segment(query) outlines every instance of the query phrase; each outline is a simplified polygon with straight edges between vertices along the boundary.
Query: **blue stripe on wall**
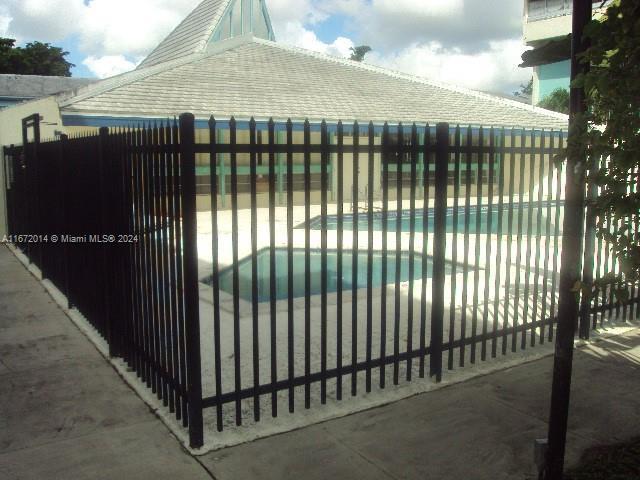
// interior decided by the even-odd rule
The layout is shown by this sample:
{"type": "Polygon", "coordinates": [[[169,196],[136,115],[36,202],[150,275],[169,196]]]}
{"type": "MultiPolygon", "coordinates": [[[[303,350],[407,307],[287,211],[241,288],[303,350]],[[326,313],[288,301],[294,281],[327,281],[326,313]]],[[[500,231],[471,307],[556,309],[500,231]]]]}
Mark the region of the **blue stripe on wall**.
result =
{"type": "MultiPolygon", "coordinates": [[[[103,117],[76,115],[62,115],[63,126],[106,127],[124,127],[143,126],[147,124],[173,121],[173,119],[162,118],[120,117],[107,116],[103,117]]],[[[195,120],[195,129],[208,129],[208,120],[195,120]]],[[[237,128],[241,130],[249,130],[249,121],[236,121],[237,128]]],[[[229,123],[228,119],[216,122],[216,129],[228,129],[229,123]]],[[[343,128],[345,135],[352,135],[353,124],[345,123],[343,128]]],[[[293,122],[293,130],[299,132],[305,130],[302,122],[293,122]]],[[[269,122],[259,121],[255,123],[259,130],[267,130],[269,122]]],[[[276,132],[286,132],[286,124],[279,121],[276,125],[276,132]]],[[[327,123],[328,132],[337,133],[337,123],[327,123]]],[[[368,123],[363,123],[359,125],[361,135],[366,135],[368,130],[368,123]]],[[[311,131],[319,132],[321,126],[319,122],[310,123],[311,131]]],[[[531,132],[531,129],[513,128],[514,133],[518,136],[522,132],[531,132]]],[[[380,124],[375,124],[374,129],[376,134],[382,133],[384,127],[380,124]]],[[[420,134],[425,132],[424,122],[417,127],[420,134]]],[[[411,124],[404,124],[406,134],[410,133],[411,124]]],[[[473,134],[478,134],[479,127],[472,127],[473,134]]],[[[541,129],[535,129],[536,136],[541,134],[541,129]]],[[[505,132],[511,132],[511,127],[505,127],[505,132]]],[[[455,125],[451,123],[451,131],[455,131],[455,125]]],[[[435,133],[435,122],[430,126],[435,133]]],[[[500,131],[502,127],[495,127],[496,132],[500,131]]],[[[390,128],[398,125],[389,123],[390,128]]],[[[484,127],[486,134],[490,127],[484,127]]]]}

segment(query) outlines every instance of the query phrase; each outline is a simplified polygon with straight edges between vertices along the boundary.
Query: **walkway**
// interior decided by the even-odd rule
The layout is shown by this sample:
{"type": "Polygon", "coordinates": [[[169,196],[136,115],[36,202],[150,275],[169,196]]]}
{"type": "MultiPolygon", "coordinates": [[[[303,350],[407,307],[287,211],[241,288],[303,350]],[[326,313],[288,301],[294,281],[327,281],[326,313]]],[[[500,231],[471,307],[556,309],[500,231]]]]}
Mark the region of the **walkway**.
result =
{"type": "MultiPolygon", "coordinates": [[[[532,440],[546,434],[552,359],[547,358],[333,421],[194,458],[183,451],[177,441],[49,297],[43,288],[4,247],[0,247],[0,474],[0,479],[204,479],[214,477],[219,480],[354,479],[534,479],[532,440]]],[[[640,434],[640,329],[578,350],[575,359],[568,453],[568,463],[574,462],[585,447],[629,438],[640,434]]]]}
{"type": "Polygon", "coordinates": [[[200,464],[186,452],[146,405],[121,379],[116,372],[55,303],[41,285],[22,265],[5,246],[0,245],[0,372],[0,480],[35,479],[59,480],[104,479],[207,479],[211,478],[200,464]]]}

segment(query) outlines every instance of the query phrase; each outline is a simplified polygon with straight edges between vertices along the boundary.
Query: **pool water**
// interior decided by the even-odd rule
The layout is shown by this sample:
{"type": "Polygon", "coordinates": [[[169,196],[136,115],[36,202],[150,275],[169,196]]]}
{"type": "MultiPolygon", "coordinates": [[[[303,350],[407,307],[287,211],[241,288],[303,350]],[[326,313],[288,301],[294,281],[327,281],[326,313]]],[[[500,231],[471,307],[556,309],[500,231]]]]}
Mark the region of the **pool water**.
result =
{"type": "MultiPolygon", "coordinates": [[[[268,249],[262,249],[256,253],[258,274],[257,289],[259,302],[270,301],[270,253],[268,249]]],[[[276,274],[276,300],[288,299],[288,254],[286,248],[276,248],[275,252],[276,274]]],[[[305,250],[295,248],[293,252],[293,298],[305,297],[305,250]]],[[[248,301],[252,301],[252,267],[251,256],[241,259],[238,263],[240,297],[248,301]]],[[[321,291],[321,250],[310,250],[310,295],[319,295],[321,291]]],[[[338,254],[336,250],[327,250],[327,293],[338,291],[337,264],[338,254]]],[[[342,290],[351,290],[353,285],[353,268],[352,264],[353,254],[351,250],[344,250],[342,258],[342,290]]],[[[367,288],[367,251],[360,251],[357,255],[357,289],[367,288]]],[[[380,287],[382,283],[382,274],[383,258],[381,252],[375,250],[373,254],[372,271],[372,287],[380,287]]],[[[221,270],[219,281],[221,290],[233,295],[233,270],[231,266],[221,270]]],[[[395,251],[388,251],[387,256],[387,283],[395,283],[396,263],[395,251]]],[[[409,280],[409,252],[402,252],[400,256],[400,279],[403,283],[409,280]]],[[[413,279],[422,279],[422,254],[415,253],[413,279]]],[[[432,258],[427,256],[425,278],[430,278],[432,269],[432,258]]],[[[451,263],[445,265],[445,273],[451,273],[451,263]]],[[[212,285],[212,275],[204,280],[208,285],[212,285]]]]}
{"type": "MultiPolygon", "coordinates": [[[[511,234],[517,234],[520,214],[522,214],[521,234],[556,236],[555,221],[555,201],[550,202],[537,202],[517,204],[513,204],[511,234]],[[547,233],[547,219],[550,212],[551,218],[549,231],[547,233]],[[528,222],[531,211],[531,228],[529,232],[528,222]],[[541,222],[539,226],[537,220],[539,212],[541,216],[541,222]]],[[[470,205],[469,210],[469,234],[477,233],[477,220],[480,215],[480,234],[509,234],[509,206],[505,204],[501,210],[502,226],[498,232],[499,210],[499,205],[492,205],[491,226],[489,230],[488,205],[470,205]]],[[[415,231],[419,233],[423,231],[423,209],[416,209],[412,215],[410,210],[402,210],[400,221],[400,228],[402,232],[409,232],[411,228],[411,220],[413,216],[415,222],[415,231]]],[[[446,222],[446,233],[453,233],[456,224],[459,235],[465,232],[465,206],[459,206],[457,222],[454,222],[454,210],[452,206],[447,209],[446,222]]],[[[397,214],[396,210],[390,210],[387,215],[387,232],[395,232],[397,227],[397,214]]],[[[382,231],[384,222],[382,212],[376,211],[373,215],[373,231],[382,231]]],[[[358,230],[363,231],[368,230],[368,220],[366,211],[357,214],[357,222],[358,230]]],[[[338,215],[327,215],[327,230],[338,230],[338,215]]],[[[354,220],[352,214],[344,214],[343,219],[343,230],[353,230],[354,220]]],[[[434,209],[429,209],[427,213],[427,232],[432,233],[434,228],[434,209]]],[[[322,225],[320,216],[311,219],[309,225],[312,230],[320,230],[322,225]]],[[[304,223],[298,227],[304,228],[304,223]]],[[[559,228],[557,234],[561,233],[559,228]]]]}

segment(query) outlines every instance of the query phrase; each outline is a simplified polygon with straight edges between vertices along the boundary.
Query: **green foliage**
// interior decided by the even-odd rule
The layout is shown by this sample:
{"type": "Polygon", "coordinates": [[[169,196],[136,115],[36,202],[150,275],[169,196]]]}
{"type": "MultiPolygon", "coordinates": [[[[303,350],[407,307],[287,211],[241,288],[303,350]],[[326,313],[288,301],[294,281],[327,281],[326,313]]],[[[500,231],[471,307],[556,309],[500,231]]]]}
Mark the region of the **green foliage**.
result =
{"type": "Polygon", "coordinates": [[[522,84],[520,86],[520,90],[513,92],[514,96],[523,97],[531,97],[533,90],[533,79],[532,77],[526,85],[522,84]]]}
{"type": "Polygon", "coordinates": [[[638,232],[640,209],[640,114],[640,3],[636,0],[619,0],[608,7],[605,18],[591,22],[585,32],[591,45],[580,60],[590,64],[590,72],[576,79],[574,86],[585,88],[589,107],[586,115],[578,119],[583,125],[583,133],[574,140],[587,145],[587,163],[584,167],[590,181],[601,188],[596,198],[590,199],[589,204],[597,217],[597,235],[612,245],[612,251],[621,267],[621,276],[604,279],[603,283],[615,284],[634,283],[640,280],[640,236],[638,232]]]}
{"type": "Polygon", "coordinates": [[[0,38],[0,74],[7,74],[38,75],[61,76],[71,77],[71,73],[70,69],[76,65],[67,62],[64,57],[69,54],[60,48],[52,46],[47,43],[35,42],[29,43],[24,47],[15,47],[15,40],[6,38],[0,38]]]}
{"type": "Polygon", "coordinates": [[[371,51],[371,47],[370,47],[366,45],[362,45],[362,46],[351,47],[350,49],[352,52],[350,59],[354,61],[361,62],[363,61],[367,53],[371,51]]]}
{"type": "Polygon", "coordinates": [[[569,114],[569,101],[570,95],[568,90],[561,88],[557,88],[548,95],[543,98],[538,104],[538,106],[546,109],[562,113],[569,114]]]}

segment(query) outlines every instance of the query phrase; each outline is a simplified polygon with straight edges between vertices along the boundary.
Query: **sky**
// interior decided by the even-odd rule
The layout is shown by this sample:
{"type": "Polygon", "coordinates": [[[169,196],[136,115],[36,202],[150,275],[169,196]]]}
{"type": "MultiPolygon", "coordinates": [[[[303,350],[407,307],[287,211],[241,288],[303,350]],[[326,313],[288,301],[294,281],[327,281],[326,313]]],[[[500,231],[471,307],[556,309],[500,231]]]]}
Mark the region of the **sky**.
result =
{"type": "MultiPolygon", "coordinates": [[[[266,0],[277,41],[337,56],[348,57],[352,46],[369,45],[373,51],[366,56],[367,63],[464,87],[498,93],[512,93],[531,78],[531,70],[518,67],[524,47],[522,40],[522,20],[523,2],[519,0],[266,0]]],[[[62,47],[70,53],[66,58],[77,66],[71,71],[75,77],[107,77],[133,69],[201,0],[0,0],[0,36],[15,38],[19,45],[36,40],[62,47]]]]}

